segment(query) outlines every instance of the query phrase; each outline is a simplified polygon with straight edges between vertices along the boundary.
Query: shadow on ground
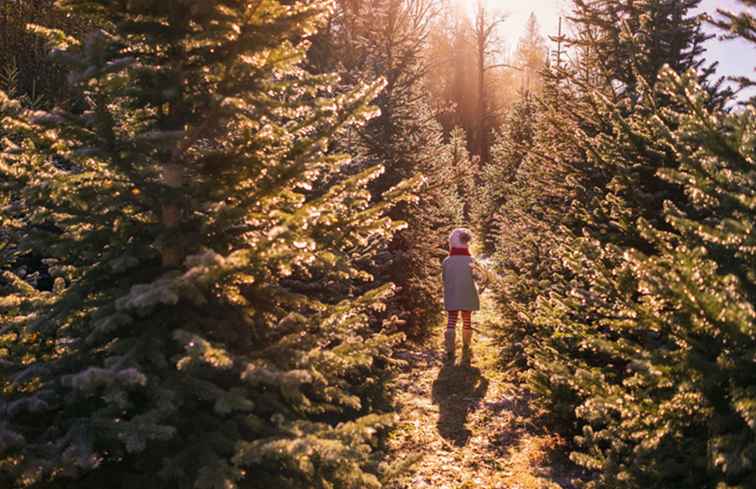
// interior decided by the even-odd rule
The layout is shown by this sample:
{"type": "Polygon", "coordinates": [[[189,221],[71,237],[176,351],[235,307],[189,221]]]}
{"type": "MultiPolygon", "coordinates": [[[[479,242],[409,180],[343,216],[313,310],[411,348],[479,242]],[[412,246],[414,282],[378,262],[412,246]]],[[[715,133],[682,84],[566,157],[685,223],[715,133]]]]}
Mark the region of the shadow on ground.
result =
{"type": "Polygon", "coordinates": [[[445,439],[457,446],[466,446],[472,432],[466,426],[468,414],[478,408],[488,389],[489,381],[486,377],[482,376],[480,369],[471,365],[469,357],[463,357],[459,365],[449,361],[444,363],[432,385],[432,401],[439,406],[439,417],[437,423],[438,432],[445,439]]]}

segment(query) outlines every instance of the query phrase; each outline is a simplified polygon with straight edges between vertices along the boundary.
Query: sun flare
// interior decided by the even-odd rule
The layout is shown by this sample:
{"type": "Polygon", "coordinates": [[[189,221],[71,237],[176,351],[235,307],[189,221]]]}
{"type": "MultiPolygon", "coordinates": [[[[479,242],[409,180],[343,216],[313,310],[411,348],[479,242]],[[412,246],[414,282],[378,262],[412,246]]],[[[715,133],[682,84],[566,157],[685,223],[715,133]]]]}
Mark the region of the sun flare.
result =
{"type": "MultiPolygon", "coordinates": [[[[545,38],[557,35],[560,15],[564,15],[570,3],[566,0],[532,0],[525,2],[518,0],[484,0],[486,8],[496,13],[507,17],[499,29],[500,38],[505,45],[504,49],[509,51],[513,49],[524,32],[527,21],[532,12],[536,17],[542,34],[545,38]]],[[[475,10],[478,0],[457,0],[460,5],[471,13],[475,10]]]]}

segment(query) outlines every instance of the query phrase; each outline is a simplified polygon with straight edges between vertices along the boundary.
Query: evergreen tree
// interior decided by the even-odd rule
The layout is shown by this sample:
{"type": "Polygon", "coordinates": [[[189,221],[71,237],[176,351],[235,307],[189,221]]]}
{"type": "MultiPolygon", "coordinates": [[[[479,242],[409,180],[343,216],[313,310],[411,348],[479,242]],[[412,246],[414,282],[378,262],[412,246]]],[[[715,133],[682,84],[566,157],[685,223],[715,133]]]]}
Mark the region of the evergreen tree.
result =
{"type": "MultiPolygon", "coordinates": [[[[565,165],[564,161],[578,161],[580,153],[562,133],[570,128],[577,131],[577,126],[567,113],[561,111],[551,98],[530,99],[531,113],[521,127],[528,126],[529,144],[518,144],[515,139],[502,138],[498,144],[509,151],[504,154],[517,155],[512,173],[495,187],[502,197],[493,222],[495,226],[490,242],[493,247],[492,264],[501,279],[494,283],[496,305],[504,322],[499,332],[504,361],[524,369],[528,363],[528,353],[538,348],[538,342],[549,335],[550,329],[534,326],[539,297],[547,297],[553,292],[562,291],[570,276],[554,246],[569,238],[580,216],[575,214],[573,206],[582,196],[576,167],[565,165]]],[[[554,420],[562,420],[559,405],[549,405],[554,420]]],[[[561,100],[570,104],[568,91],[561,91],[561,100]]],[[[560,431],[565,431],[565,425],[558,421],[555,427],[560,431]]],[[[571,419],[574,406],[568,405],[569,414],[566,418],[571,419]]]]}
{"type": "Polygon", "coordinates": [[[319,49],[341,63],[346,81],[383,77],[387,85],[375,101],[381,112],[356,134],[345,135],[341,143],[357,151],[356,168],[382,161],[388,170],[371,184],[371,190],[378,195],[405,179],[425,183],[415,188],[416,203],[403,203],[391,210],[390,217],[407,223],[407,227],[395,235],[380,263],[376,262],[373,270],[378,280],[395,283],[400,291],[388,307],[386,315],[399,317],[406,323],[405,330],[413,335],[423,335],[439,322],[441,311],[440,264],[447,247],[446,240],[451,227],[461,223],[460,186],[472,170],[466,152],[458,146],[462,136],[456,131],[448,147],[444,142],[442,129],[435,120],[428,96],[423,92],[422,83],[426,70],[426,61],[422,57],[430,20],[434,14],[432,2],[425,0],[383,0],[369,3],[345,1],[340,3],[335,27],[327,38],[319,40],[326,46],[319,49]]]}
{"type": "Polygon", "coordinates": [[[360,295],[371,275],[359,266],[401,226],[384,214],[407,195],[402,185],[385,192],[380,203],[373,202],[366,186],[382,172],[374,165],[346,178],[333,179],[325,188],[314,186],[322,177],[340,173],[350,158],[328,150],[336,135],[376,114],[369,104],[383,85],[358,83],[350,92],[334,93],[335,76],[310,74],[301,67],[310,36],[329,14],[327,2],[193,2],[74,0],[65,3],[74,12],[98,12],[116,28],[93,32],[82,44],[58,31],[36,27],[54,46],[55,59],[70,66],[69,80],[89,105],[82,111],[30,112],[0,93],[3,127],[21,138],[3,140],[0,174],[4,224],[20,215],[34,226],[16,225],[12,236],[20,251],[33,250],[45,258],[55,279],[51,292],[37,291],[9,271],[3,272],[0,343],[2,398],[0,402],[0,483],[5,487],[66,488],[286,488],[379,488],[373,437],[392,417],[375,413],[365,392],[376,382],[376,362],[387,355],[396,336],[370,332],[367,313],[382,306],[391,293],[390,283],[360,295]],[[71,160],[77,168],[64,170],[55,165],[55,154],[71,160]]]}
{"type": "MultiPolygon", "coordinates": [[[[700,59],[693,54],[700,42],[699,30],[684,13],[693,5],[678,3],[576,2],[584,26],[579,33],[580,64],[554,73],[545,92],[553,107],[543,111],[541,132],[529,155],[547,163],[548,181],[563,179],[575,188],[556,188],[561,216],[556,229],[536,225],[543,198],[526,200],[521,207],[525,232],[553,243],[536,294],[505,276],[503,291],[510,295],[518,321],[524,318],[530,383],[563,431],[577,434],[573,460],[595,473],[588,488],[753,487],[752,360],[754,335],[752,257],[743,245],[752,239],[748,197],[752,192],[752,158],[753,108],[734,114],[722,108],[729,94],[706,82],[700,59]],[[658,79],[656,69],[669,63],[658,79]]],[[[542,258],[525,255],[524,263],[504,262],[510,276],[517,270],[537,270],[542,258]]],[[[524,181],[515,195],[530,195],[524,181]]]]}
{"type": "Polygon", "coordinates": [[[689,14],[699,5],[700,0],[647,0],[639,2],[628,0],[597,1],[589,0],[574,0],[574,10],[569,19],[574,25],[577,34],[570,38],[568,44],[580,54],[582,61],[576,75],[591,86],[600,85],[608,81],[613,83],[618,93],[635,95],[638,81],[642,79],[653,80],[665,64],[680,72],[691,68],[700,70],[701,80],[706,80],[714,71],[715,65],[706,66],[703,56],[705,41],[714,36],[703,32],[700,17],[689,14]]]}
{"type": "MultiPolygon", "coordinates": [[[[510,231],[516,220],[521,225],[520,236],[501,234],[498,245],[503,249],[497,261],[513,287],[520,272],[539,269],[543,272],[537,288],[525,287],[529,292],[521,296],[523,302],[511,301],[520,316],[532,319],[538,294],[547,297],[552,291],[565,292],[570,272],[562,267],[550,267],[565,262],[555,244],[562,243],[568,252],[571,248],[569,236],[588,233],[606,242],[639,247],[644,242],[631,225],[639,216],[663,226],[659,215],[665,198],[681,203],[683,195],[679,189],[653,177],[660,167],[674,168],[678,163],[664,149],[618,131],[632,114],[651,113],[637,102],[644,96],[649,106],[660,108],[671,103],[665,96],[653,90],[654,70],[668,59],[678,69],[701,67],[699,43],[704,42],[696,19],[686,14],[694,6],[686,2],[671,2],[662,10],[647,14],[645,10],[655,8],[654,2],[577,2],[572,18],[578,32],[567,42],[576,52],[576,61],[569,65],[552,67],[547,71],[543,97],[539,101],[539,114],[534,144],[528,149],[521,175],[515,177],[516,184],[505,191],[517,202],[500,213],[510,231]],[[526,234],[551,245],[532,248],[533,254],[515,252],[526,234]],[[669,42],[665,36],[679,40],[688,35],[688,42],[669,42]],[[511,257],[521,257],[520,264],[515,268],[511,257]],[[595,150],[598,145],[604,145],[604,156],[595,150]],[[671,19],[682,19],[677,26],[670,26],[671,19]],[[552,264],[542,270],[536,263],[552,264]],[[636,26],[631,36],[630,26],[636,26]]],[[[502,302],[512,299],[504,296],[502,302]]]]}
{"type": "Polygon", "coordinates": [[[390,280],[403,288],[395,297],[396,313],[407,320],[406,332],[414,336],[427,335],[441,321],[443,293],[441,275],[441,264],[448,251],[448,237],[454,228],[464,225],[464,197],[471,184],[473,170],[467,150],[463,131],[459,128],[452,132],[450,143],[444,144],[440,137],[440,129],[435,129],[436,139],[425,142],[425,151],[415,163],[415,171],[426,176],[425,183],[416,194],[418,200],[401,208],[408,227],[397,234],[391,246],[392,258],[387,270],[390,280]]]}
{"type": "Polygon", "coordinates": [[[546,41],[541,34],[539,25],[535,14],[532,12],[528,19],[525,32],[519,41],[517,47],[514,57],[514,64],[520,70],[519,75],[520,84],[519,90],[526,93],[532,92],[538,94],[541,92],[543,83],[542,74],[545,67],[548,49],[546,45],[546,41]]]}
{"type": "MultiPolygon", "coordinates": [[[[716,65],[705,65],[702,44],[713,36],[702,33],[701,18],[689,13],[698,5],[697,1],[660,1],[636,2],[619,0],[608,2],[585,2],[577,0],[572,18],[578,33],[567,43],[579,53],[578,63],[572,67],[569,80],[578,90],[578,97],[566,97],[559,110],[570,112],[580,131],[563,133],[581,153],[577,177],[586,191],[580,202],[584,206],[581,227],[587,227],[604,241],[637,246],[643,241],[633,230],[632,223],[640,217],[661,225],[660,212],[664,200],[682,202],[682,194],[678,188],[654,177],[659,168],[678,166],[674,156],[657,146],[647,144],[646,140],[616,130],[630,123],[625,119],[653,116],[649,106],[658,109],[672,103],[665,95],[654,89],[657,73],[666,64],[679,73],[692,68],[700,72],[700,82],[715,92],[720,84],[710,84],[708,80],[716,65]]],[[[718,99],[728,94],[724,92],[714,97],[718,99]]]]}
{"type": "MultiPolygon", "coordinates": [[[[741,37],[751,42],[756,42],[756,18],[753,13],[746,9],[740,12],[733,12],[721,9],[717,9],[718,18],[709,17],[708,20],[714,25],[725,31],[721,36],[725,39],[735,39],[741,37]]],[[[732,79],[739,88],[739,92],[745,90],[751,89],[756,85],[756,81],[746,76],[732,77],[732,79]]],[[[743,6],[754,7],[754,2],[751,0],[739,0],[743,6]]],[[[754,105],[754,99],[756,95],[751,95],[749,103],[754,105]]]]}
{"type": "Polygon", "coordinates": [[[481,183],[474,202],[474,208],[472,213],[474,226],[486,253],[493,253],[499,232],[498,222],[501,217],[501,211],[511,191],[511,184],[533,141],[536,107],[534,99],[526,93],[522,93],[522,98],[513,105],[506,116],[501,132],[497,137],[492,149],[491,161],[484,165],[478,176],[481,183]]]}
{"type": "Polygon", "coordinates": [[[65,67],[51,61],[47,58],[44,40],[25,29],[26,24],[32,23],[65,30],[67,34],[80,39],[90,30],[103,23],[103,19],[91,13],[70,15],[57,9],[51,9],[52,0],[27,0],[22,2],[4,2],[0,10],[0,78],[0,88],[7,93],[16,92],[17,98],[24,96],[40,105],[51,106],[73,95],[65,85],[65,67]]]}
{"type": "Polygon", "coordinates": [[[599,474],[588,487],[705,487],[748,488],[756,484],[753,462],[756,451],[756,433],[754,429],[756,328],[753,235],[753,158],[754,110],[732,113],[707,108],[709,95],[692,70],[681,76],[667,68],[658,87],[680,108],[659,110],[653,118],[639,118],[625,130],[631,135],[645,134],[649,144],[665,144],[681,164],[675,169],[660,170],[659,177],[684,189],[691,210],[686,211],[668,201],[663,213],[670,230],[659,230],[640,217],[634,226],[647,243],[643,250],[607,244],[589,236],[574,241],[566,264],[577,279],[566,293],[543,301],[537,323],[555,333],[532,358],[535,383],[552,397],[565,388],[575,394],[576,415],[582,428],[573,460],[599,474]]]}

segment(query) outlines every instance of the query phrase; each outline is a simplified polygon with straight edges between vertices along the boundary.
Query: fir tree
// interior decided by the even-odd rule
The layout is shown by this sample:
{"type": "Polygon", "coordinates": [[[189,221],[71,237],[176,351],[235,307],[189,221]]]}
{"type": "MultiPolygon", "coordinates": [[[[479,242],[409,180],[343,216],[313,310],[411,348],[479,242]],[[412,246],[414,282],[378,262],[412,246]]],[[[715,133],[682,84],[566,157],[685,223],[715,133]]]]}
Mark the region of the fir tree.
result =
{"type": "MultiPolygon", "coordinates": [[[[523,121],[519,127],[527,127],[528,138],[522,145],[515,139],[500,139],[498,146],[509,149],[503,154],[516,155],[511,173],[494,187],[501,196],[501,205],[496,209],[491,243],[493,247],[492,264],[501,279],[494,283],[496,305],[504,322],[499,333],[503,350],[503,358],[509,363],[523,368],[527,366],[527,353],[533,351],[542,337],[548,337],[550,330],[535,326],[535,315],[539,298],[561,290],[568,281],[568,273],[555,249],[556,244],[564,242],[571,234],[580,216],[573,213],[573,205],[582,195],[574,166],[564,164],[565,161],[577,161],[581,153],[561,134],[569,128],[576,129],[575,121],[556,107],[552,98],[530,99],[527,122],[523,121]]],[[[559,413],[561,406],[549,405],[554,419],[561,420],[559,413]]],[[[561,95],[562,102],[572,103],[564,90],[561,95]]],[[[557,422],[557,430],[563,431],[565,426],[557,422]]],[[[574,406],[567,406],[570,413],[574,406]]]]}
{"type": "MultiPolygon", "coordinates": [[[[753,194],[752,167],[753,107],[737,114],[722,110],[727,91],[711,94],[713,86],[701,81],[700,62],[687,56],[698,42],[695,34],[686,42],[664,43],[669,19],[681,19],[667,11],[668,18],[638,14],[640,32],[624,46],[630,51],[608,49],[616,39],[613,26],[594,24],[584,35],[602,41],[584,45],[602,58],[601,62],[584,52],[581,66],[552,80],[557,108],[546,114],[546,120],[568,122],[556,134],[572,148],[565,153],[555,151],[552,143],[537,145],[530,153],[554,162],[561,173],[577,185],[562,221],[564,230],[547,235],[555,240],[553,276],[523,310],[532,322],[528,350],[531,386],[542,394],[541,400],[560,421],[564,431],[577,430],[574,461],[595,472],[589,487],[621,488],[660,487],[752,487],[753,477],[752,375],[752,357],[754,332],[752,256],[742,245],[752,239],[749,195],[753,194]],[[620,52],[627,53],[633,76],[616,85],[618,74],[609,67],[621,64],[620,52]],[[674,67],[664,67],[658,80],[654,71],[666,57],[674,67]],[[646,54],[659,47],[667,50],[652,60],[646,54]]],[[[625,7],[607,2],[594,4],[610,10],[625,7]]]]}
{"type": "Polygon", "coordinates": [[[381,308],[391,293],[390,283],[357,296],[372,276],[358,266],[401,226],[384,215],[407,194],[401,186],[385,192],[380,203],[373,202],[366,186],[382,172],[379,165],[314,189],[322,176],[340,173],[350,159],[328,150],[337,134],[376,115],[370,104],[382,84],[358,84],[350,92],[334,93],[335,76],[310,74],[302,68],[308,38],[329,14],[327,2],[133,2],[75,0],[66,3],[73,12],[95,11],[117,27],[92,33],[82,44],[58,31],[36,27],[54,46],[55,59],[70,66],[69,80],[88,103],[85,111],[30,112],[0,93],[3,127],[23,139],[4,139],[0,169],[4,223],[18,215],[36,226],[17,225],[12,238],[21,250],[34,250],[47,260],[55,280],[52,292],[38,292],[10,272],[4,272],[0,350],[3,396],[0,402],[0,479],[4,487],[150,488],[379,487],[378,471],[373,454],[374,436],[392,417],[374,413],[361,392],[375,382],[375,360],[386,356],[397,337],[369,332],[368,312],[381,308]],[[53,162],[59,154],[76,164],[76,171],[60,169],[53,162]]]}
{"type": "Polygon", "coordinates": [[[589,0],[574,0],[574,12],[568,19],[575,24],[576,35],[570,38],[568,44],[579,52],[582,60],[576,75],[586,83],[595,86],[609,81],[613,83],[618,92],[631,95],[636,92],[637,82],[641,79],[653,80],[664,65],[668,65],[679,72],[692,68],[701,71],[701,80],[708,79],[715,69],[715,65],[705,66],[703,43],[714,36],[703,32],[700,18],[690,14],[699,4],[701,0],[647,0],[639,2],[626,0],[597,1],[589,0]]]}
{"type": "MultiPolygon", "coordinates": [[[[684,2],[671,2],[662,9],[648,13],[655,3],[611,2],[577,2],[573,18],[578,33],[567,41],[577,51],[576,63],[548,69],[544,94],[540,103],[536,143],[529,148],[527,155],[532,161],[529,177],[517,179],[518,185],[506,192],[525,195],[544,194],[534,198],[544,204],[509,207],[501,216],[519,215],[520,222],[526,223],[522,233],[540,237],[544,242],[561,243],[569,250],[569,234],[589,233],[606,242],[634,246],[643,243],[632,224],[639,216],[663,225],[659,215],[664,199],[681,202],[683,196],[679,189],[654,177],[655,172],[662,167],[674,168],[677,163],[664,149],[620,130],[629,123],[629,117],[643,118],[650,115],[651,110],[639,104],[640,99],[657,109],[670,104],[666,97],[653,89],[656,71],[667,59],[678,69],[702,67],[699,44],[707,38],[701,34],[697,19],[686,14],[694,5],[684,2]],[[548,215],[548,233],[539,222],[548,215]],[[679,25],[670,27],[674,19],[680,20],[679,25]],[[672,44],[666,37],[678,40],[672,44]],[[538,176],[538,165],[544,168],[538,176]]],[[[565,271],[550,270],[553,280],[545,276],[541,286],[543,295],[547,296],[552,286],[563,291],[565,271]]],[[[502,245],[508,251],[499,255],[504,262],[514,255],[518,240],[501,235],[502,245]]],[[[538,254],[540,262],[547,254],[558,255],[556,247],[538,254]]],[[[516,268],[521,271],[530,267],[527,258],[516,268]]],[[[528,309],[535,305],[534,300],[521,303],[528,309]]],[[[555,255],[552,263],[565,260],[555,255]]]]}
{"type": "Polygon", "coordinates": [[[340,141],[357,153],[354,164],[358,168],[378,162],[384,163],[387,171],[370,185],[373,194],[381,194],[404,179],[425,183],[415,189],[416,202],[399,205],[390,212],[392,218],[406,222],[408,226],[391,240],[381,262],[376,262],[373,270],[379,280],[395,283],[400,290],[385,313],[390,316],[395,315],[406,323],[405,330],[413,335],[425,334],[438,322],[441,313],[440,264],[446,249],[446,238],[452,226],[460,224],[460,186],[471,170],[467,154],[458,146],[462,134],[455,132],[449,147],[444,144],[442,128],[435,120],[428,96],[423,91],[422,83],[428,63],[422,56],[430,20],[433,14],[433,3],[426,0],[383,0],[370,3],[340,1],[333,31],[318,41],[325,45],[318,48],[336,60],[325,65],[340,63],[345,82],[382,77],[386,80],[386,86],[375,101],[381,113],[358,132],[346,135],[340,141]]]}
{"type": "MultiPolygon", "coordinates": [[[[714,25],[724,31],[721,37],[728,39],[742,38],[752,42],[756,42],[756,18],[753,13],[745,9],[740,12],[733,12],[721,9],[717,9],[718,18],[709,17],[708,20],[714,25]]],[[[742,76],[733,78],[739,88],[739,91],[750,89],[756,85],[756,81],[746,76],[742,76]]],[[[748,6],[753,7],[755,3],[751,0],[741,0],[740,3],[744,6],[748,6]]],[[[754,104],[754,96],[750,96],[749,104],[754,104]]]]}
{"type": "Polygon", "coordinates": [[[692,70],[681,76],[670,69],[663,70],[658,88],[680,108],[660,110],[655,117],[636,121],[635,130],[644,130],[649,142],[666,145],[680,163],[677,169],[660,170],[659,177],[684,189],[691,210],[686,211],[668,201],[663,213],[670,230],[659,230],[642,218],[636,222],[637,232],[648,242],[644,250],[607,245],[589,236],[573,241],[571,254],[563,254],[575,278],[570,289],[543,302],[536,323],[554,332],[553,339],[541,344],[541,352],[532,356],[535,384],[553,397],[564,388],[575,393],[576,414],[582,427],[573,460],[599,474],[588,487],[709,487],[748,488],[756,483],[753,463],[756,447],[753,351],[756,347],[756,331],[754,257],[749,244],[753,242],[753,148],[754,114],[752,106],[740,114],[708,109],[708,91],[696,82],[697,74],[692,70]]]}
{"type": "Polygon", "coordinates": [[[475,199],[472,213],[474,226],[486,253],[493,253],[499,232],[498,221],[501,215],[501,210],[507,200],[512,182],[529,149],[533,142],[535,117],[535,100],[526,93],[521,93],[522,97],[510,109],[505,118],[504,124],[493,145],[491,161],[484,165],[478,176],[481,183],[475,199]]]}
{"type": "Polygon", "coordinates": [[[40,105],[44,104],[48,108],[55,103],[59,103],[74,95],[65,85],[65,69],[60,65],[50,61],[46,54],[45,42],[24,27],[28,24],[32,23],[65,30],[68,35],[80,39],[89,31],[102,24],[103,20],[93,13],[72,15],[49,7],[53,3],[49,0],[29,0],[22,2],[4,2],[0,14],[0,88],[7,93],[16,92],[16,98],[24,96],[40,105]]]}
{"type": "Polygon", "coordinates": [[[538,94],[542,91],[543,82],[542,73],[545,67],[548,50],[546,45],[546,41],[540,32],[540,28],[535,14],[532,12],[528,19],[525,32],[519,41],[517,47],[514,57],[514,64],[519,70],[519,77],[520,83],[519,90],[526,93],[532,92],[538,94]]]}
{"type": "Polygon", "coordinates": [[[453,229],[465,225],[465,197],[472,186],[472,167],[463,130],[457,128],[452,132],[449,143],[444,144],[440,137],[440,128],[435,128],[436,139],[427,141],[422,158],[416,164],[415,171],[426,176],[425,183],[416,194],[418,201],[403,208],[408,227],[398,233],[392,243],[393,255],[388,271],[392,282],[404,287],[396,297],[397,313],[408,320],[407,332],[415,336],[427,335],[441,319],[443,291],[441,277],[441,264],[448,250],[448,237],[453,229]]]}

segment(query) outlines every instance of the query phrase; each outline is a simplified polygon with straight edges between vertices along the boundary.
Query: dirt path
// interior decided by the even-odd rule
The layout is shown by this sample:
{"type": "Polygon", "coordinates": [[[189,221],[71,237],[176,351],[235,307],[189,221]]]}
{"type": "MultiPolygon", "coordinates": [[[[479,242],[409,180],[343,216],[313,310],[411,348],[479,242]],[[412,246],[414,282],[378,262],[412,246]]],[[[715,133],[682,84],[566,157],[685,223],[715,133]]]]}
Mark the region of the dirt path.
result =
{"type": "Polygon", "coordinates": [[[474,317],[475,327],[480,331],[475,333],[471,358],[461,358],[459,332],[457,357],[453,363],[443,361],[442,326],[433,335],[434,340],[422,345],[410,345],[397,356],[408,362],[404,370],[395,380],[400,420],[400,426],[389,439],[392,465],[412,464],[408,470],[389,485],[388,489],[472,489],[559,489],[572,487],[564,471],[551,466],[549,454],[561,451],[562,441],[556,436],[542,433],[535,425],[525,396],[497,365],[499,351],[493,341],[493,315],[490,298],[484,297],[482,310],[474,317]]]}

